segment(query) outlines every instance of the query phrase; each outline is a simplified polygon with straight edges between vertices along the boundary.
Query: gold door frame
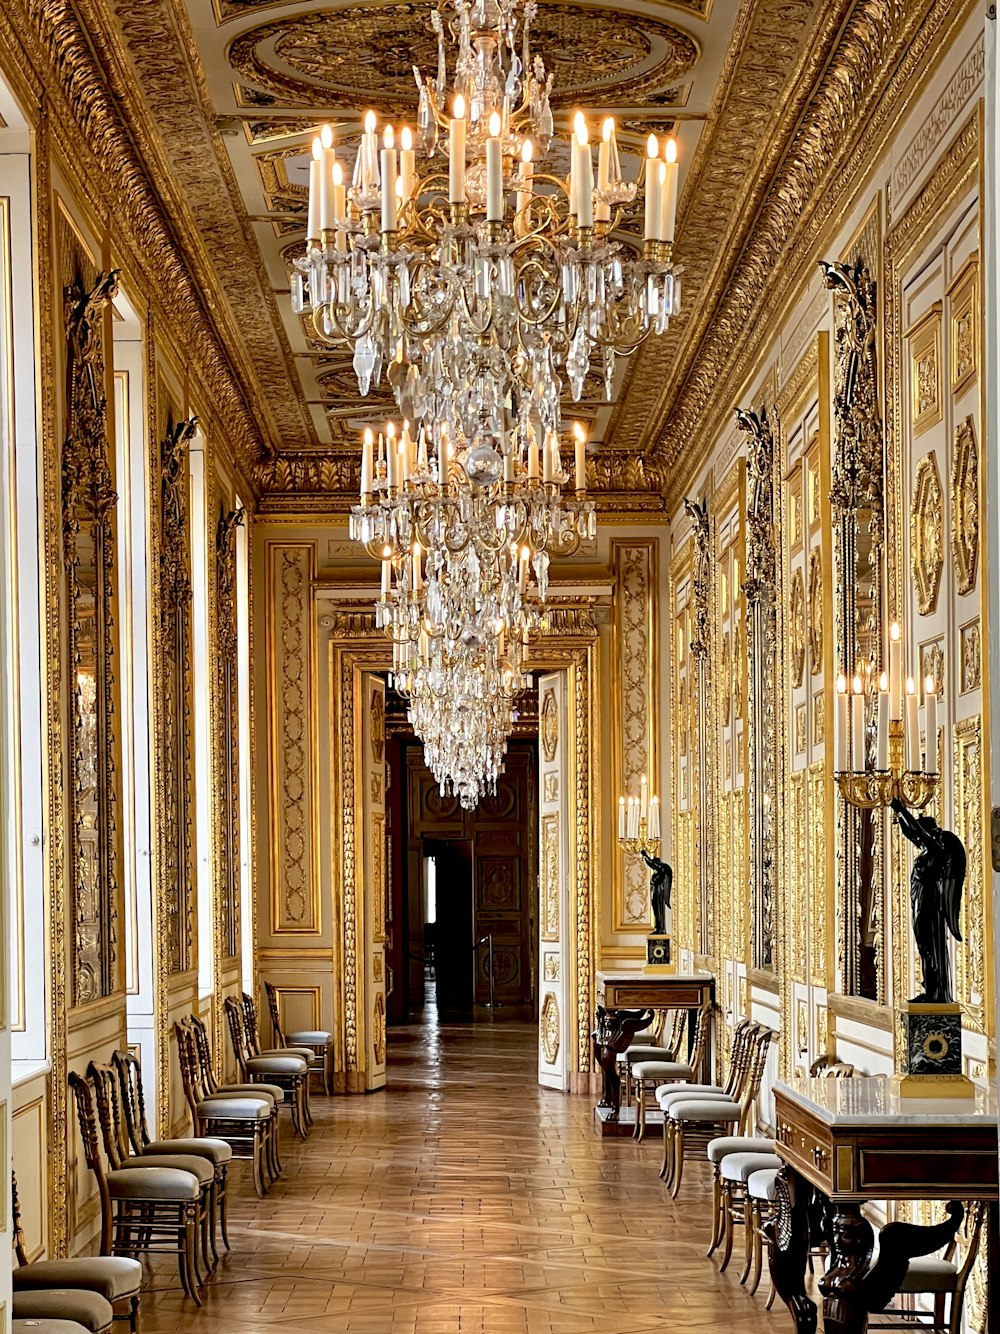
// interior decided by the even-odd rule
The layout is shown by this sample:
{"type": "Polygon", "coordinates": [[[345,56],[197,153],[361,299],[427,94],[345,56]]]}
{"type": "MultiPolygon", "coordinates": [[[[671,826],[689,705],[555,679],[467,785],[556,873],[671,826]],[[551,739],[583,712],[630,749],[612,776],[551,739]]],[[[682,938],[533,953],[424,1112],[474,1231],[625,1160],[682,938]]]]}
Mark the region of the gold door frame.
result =
{"type": "MultiPolygon", "coordinates": [[[[362,939],[357,834],[362,796],[360,752],[363,673],[391,669],[391,642],[375,629],[371,603],[340,603],[330,618],[330,729],[334,984],[334,1066],[337,1091],[362,1092],[365,1086],[363,1025],[367,1018],[359,1010],[359,999],[364,993],[365,960],[362,939]]],[[[576,997],[575,1057],[571,1059],[570,1088],[589,1088],[596,932],[595,869],[600,864],[599,825],[600,776],[593,724],[599,702],[597,629],[593,619],[594,598],[553,599],[548,632],[529,649],[528,667],[531,672],[566,670],[570,746],[569,787],[571,796],[570,917],[568,932],[574,942],[569,994],[576,997]]]]}

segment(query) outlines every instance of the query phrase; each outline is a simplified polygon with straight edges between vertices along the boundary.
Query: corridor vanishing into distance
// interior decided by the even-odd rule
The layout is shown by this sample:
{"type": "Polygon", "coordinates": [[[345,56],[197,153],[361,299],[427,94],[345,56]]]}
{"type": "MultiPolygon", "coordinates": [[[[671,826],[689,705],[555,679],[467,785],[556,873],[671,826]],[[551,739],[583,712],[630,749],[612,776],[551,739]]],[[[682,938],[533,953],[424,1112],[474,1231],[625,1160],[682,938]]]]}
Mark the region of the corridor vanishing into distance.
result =
{"type": "Polygon", "coordinates": [[[230,1230],[233,1246],[198,1311],[179,1294],[173,1263],[164,1261],[142,1303],[143,1334],[205,1331],[214,1334],[383,1334],[552,1334],[737,1331],[748,1334],[782,1327],[782,1313],[763,1311],[767,1283],[752,1300],[738,1284],[735,1265],[723,1276],[705,1256],[709,1218],[708,1172],[691,1171],[674,1204],[658,1179],[660,1141],[600,1140],[592,1130],[592,1098],[545,1091],[536,1084],[537,1034],[534,1025],[497,1022],[442,1027],[430,1024],[391,1030],[388,1089],[370,1097],[313,1097],[314,1128],[307,1142],[293,1141],[283,1126],[284,1175],[263,1202],[253,1196],[244,1164],[237,1165],[230,1230]]]}

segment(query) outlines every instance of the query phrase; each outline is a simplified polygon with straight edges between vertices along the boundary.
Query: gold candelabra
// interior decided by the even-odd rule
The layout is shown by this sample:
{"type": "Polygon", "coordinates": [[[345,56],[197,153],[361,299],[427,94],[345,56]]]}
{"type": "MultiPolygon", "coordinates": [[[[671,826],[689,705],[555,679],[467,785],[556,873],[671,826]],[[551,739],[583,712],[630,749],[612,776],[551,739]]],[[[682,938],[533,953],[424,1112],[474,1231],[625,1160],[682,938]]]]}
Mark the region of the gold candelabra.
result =
{"type": "Polygon", "coordinates": [[[620,796],[618,807],[618,843],[625,853],[635,855],[656,855],[659,851],[661,844],[660,805],[658,796],[648,797],[648,783],[643,775],[640,786],[640,796],[620,796]]]}
{"type": "Polygon", "coordinates": [[[889,725],[889,768],[883,770],[843,771],[836,773],[838,787],[845,800],[852,806],[867,810],[889,807],[895,799],[913,809],[923,809],[933,797],[940,781],[940,774],[907,769],[904,764],[904,726],[902,720],[892,720],[889,725]]]}

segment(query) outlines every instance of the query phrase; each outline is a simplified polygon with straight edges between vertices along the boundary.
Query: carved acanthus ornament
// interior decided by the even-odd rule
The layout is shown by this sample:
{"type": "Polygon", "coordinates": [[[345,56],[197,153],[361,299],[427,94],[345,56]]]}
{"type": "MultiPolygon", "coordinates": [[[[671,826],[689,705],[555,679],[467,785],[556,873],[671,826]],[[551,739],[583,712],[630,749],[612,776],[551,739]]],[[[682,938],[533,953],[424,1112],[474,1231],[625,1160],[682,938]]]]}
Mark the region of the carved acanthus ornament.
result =
{"type": "Polygon", "coordinates": [[[228,511],[222,508],[216,532],[216,650],[219,713],[217,729],[219,791],[217,796],[220,834],[218,880],[221,927],[220,953],[224,959],[236,956],[240,949],[239,764],[238,626],[236,592],[236,530],[244,523],[245,511],[241,508],[228,511]]]}
{"type": "Polygon", "coordinates": [[[775,442],[765,406],[758,412],[737,408],[736,420],[747,441],[746,577],[743,586],[747,607],[748,754],[747,799],[751,815],[750,838],[754,920],[753,953],[755,966],[767,969],[775,965],[775,886],[774,823],[776,804],[777,619],[776,492],[774,484],[775,442]]]}
{"type": "Polygon", "coordinates": [[[194,918],[193,791],[193,749],[191,588],[187,499],[189,446],[198,424],[193,416],[176,423],[168,419],[160,450],[161,483],[159,592],[161,676],[160,706],[162,798],[160,822],[162,912],[161,947],[165,949],[168,973],[180,973],[193,966],[194,918]]]}
{"type": "Polygon", "coordinates": [[[705,505],[685,497],[683,502],[685,514],[691,519],[693,527],[692,535],[695,551],[692,585],[693,595],[693,631],[690,644],[691,653],[699,659],[707,655],[710,642],[711,549],[711,526],[705,505]]]}
{"type": "Polygon", "coordinates": [[[107,306],[117,293],[118,271],[102,272],[88,291],[79,275],[63,292],[67,343],[66,425],[61,464],[63,557],[72,684],[69,747],[70,818],[68,822],[72,904],[72,1003],[79,1005],[113,993],[117,985],[118,908],[116,803],[114,639],[114,516],[117,498],[113,483],[107,427],[103,333],[107,306]]]}

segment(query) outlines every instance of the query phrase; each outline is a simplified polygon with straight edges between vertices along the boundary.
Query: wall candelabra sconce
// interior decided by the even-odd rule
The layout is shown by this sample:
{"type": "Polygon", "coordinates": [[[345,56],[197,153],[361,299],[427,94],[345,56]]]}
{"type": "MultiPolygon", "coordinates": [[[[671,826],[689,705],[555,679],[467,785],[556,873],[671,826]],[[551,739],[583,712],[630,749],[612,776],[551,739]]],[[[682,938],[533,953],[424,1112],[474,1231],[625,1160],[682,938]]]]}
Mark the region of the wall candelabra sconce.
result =
{"type": "Polygon", "coordinates": [[[858,670],[850,684],[844,674],[838,677],[835,737],[835,777],[842,796],[852,806],[866,811],[889,807],[895,799],[912,809],[923,809],[936,793],[940,779],[937,751],[937,685],[930,676],[925,679],[924,717],[927,755],[922,766],[919,721],[919,703],[913,678],[906,678],[904,687],[901,626],[895,622],[890,626],[888,671],[875,678],[874,669],[858,670]]]}
{"type": "Polygon", "coordinates": [[[652,930],[647,936],[646,973],[669,973],[675,970],[671,947],[671,938],[666,925],[666,912],[671,908],[672,868],[659,857],[661,842],[661,814],[659,797],[650,797],[648,780],[644,775],[640,778],[640,796],[620,796],[618,807],[618,843],[625,854],[641,856],[650,869],[650,898],[653,921],[652,930]]]}

